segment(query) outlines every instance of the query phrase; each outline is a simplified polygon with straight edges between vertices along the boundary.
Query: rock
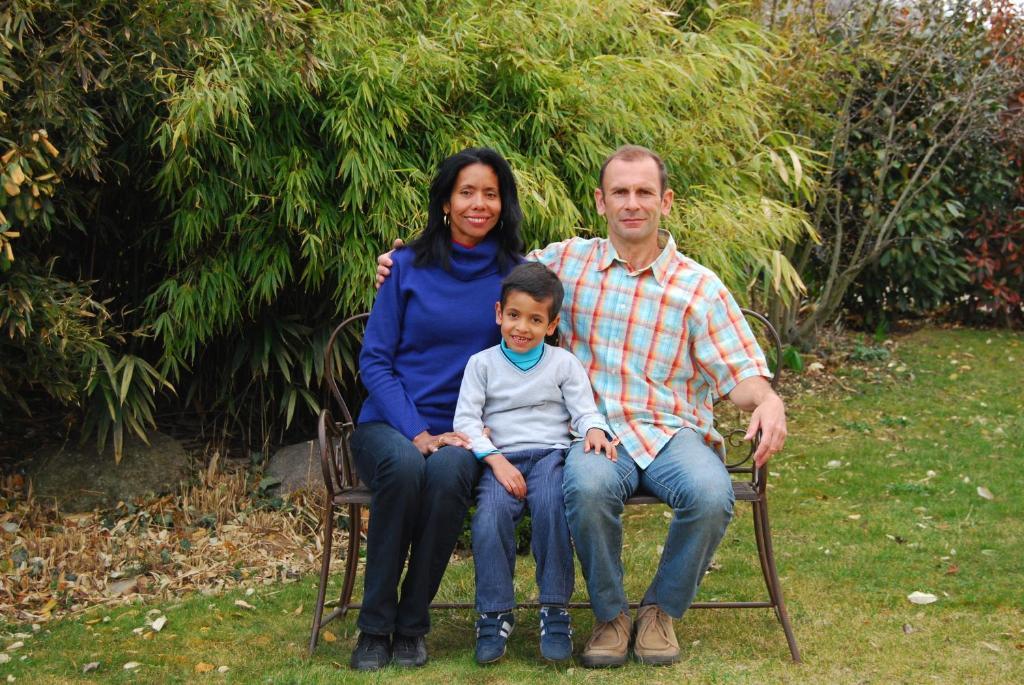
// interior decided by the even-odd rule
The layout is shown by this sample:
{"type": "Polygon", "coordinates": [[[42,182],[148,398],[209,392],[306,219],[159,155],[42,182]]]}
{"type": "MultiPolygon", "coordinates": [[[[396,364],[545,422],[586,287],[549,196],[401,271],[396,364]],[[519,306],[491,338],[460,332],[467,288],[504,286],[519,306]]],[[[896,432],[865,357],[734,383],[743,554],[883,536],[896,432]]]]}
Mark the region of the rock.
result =
{"type": "Polygon", "coordinates": [[[138,584],[137,578],[130,578],[116,581],[108,584],[105,592],[110,596],[119,596],[136,591],[138,584]]]}
{"type": "Polygon", "coordinates": [[[188,480],[190,472],[188,455],[180,443],[167,435],[156,432],[149,434],[150,446],[135,438],[126,439],[120,464],[115,463],[110,441],[102,454],[97,452],[94,444],[69,443],[56,447],[43,447],[32,456],[28,467],[36,498],[55,500],[62,511],[74,513],[115,506],[118,502],[176,491],[180,482],[188,480]]]}
{"type": "Polygon", "coordinates": [[[282,447],[271,457],[264,472],[265,479],[275,479],[280,482],[272,488],[275,493],[284,496],[303,489],[320,492],[324,487],[320,459],[315,440],[282,447]]]}

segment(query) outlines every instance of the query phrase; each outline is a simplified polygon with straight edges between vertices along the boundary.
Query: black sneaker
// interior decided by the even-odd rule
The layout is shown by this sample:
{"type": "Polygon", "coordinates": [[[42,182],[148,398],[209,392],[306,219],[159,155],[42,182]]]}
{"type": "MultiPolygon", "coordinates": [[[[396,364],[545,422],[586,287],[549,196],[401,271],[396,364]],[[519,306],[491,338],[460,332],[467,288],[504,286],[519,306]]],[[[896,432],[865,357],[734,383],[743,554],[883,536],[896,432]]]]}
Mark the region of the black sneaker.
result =
{"type": "Polygon", "coordinates": [[[376,671],[388,665],[391,660],[391,644],[390,636],[365,633],[361,632],[350,659],[350,665],[352,669],[360,671],[376,671]]]}
{"type": "Polygon", "coordinates": [[[424,636],[406,636],[395,633],[392,648],[393,661],[395,665],[402,667],[422,667],[428,662],[428,655],[424,636]]]}

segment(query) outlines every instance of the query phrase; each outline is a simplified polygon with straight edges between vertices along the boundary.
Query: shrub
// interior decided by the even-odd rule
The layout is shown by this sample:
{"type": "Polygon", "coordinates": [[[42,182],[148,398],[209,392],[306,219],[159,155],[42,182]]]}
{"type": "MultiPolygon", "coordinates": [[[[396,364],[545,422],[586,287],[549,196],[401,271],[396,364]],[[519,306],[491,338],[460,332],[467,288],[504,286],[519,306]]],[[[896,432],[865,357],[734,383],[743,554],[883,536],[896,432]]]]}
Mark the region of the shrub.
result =
{"type": "MultiPolygon", "coordinates": [[[[90,280],[97,300],[107,303],[111,369],[144,368],[119,358],[129,352],[180,388],[176,406],[231,423],[254,442],[265,442],[317,407],[324,343],[334,320],[371,304],[373,259],[397,237],[411,238],[423,223],[428,178],[441,158],[467,145],[492,145],[510,158],[522,191],[528,245],[535,246],[600,226],[591,195],[603,156],[625,141],[646,144],[665,154],[680,201],[667,225],[686,252],[716,270],[744,297],[752,280],[791,296],[800,282],[777,248],[806,234],[806,218],[785,201],[795,192],[808,193],[806,153],[777,128],[765,74],[772,38],[752,22],[704,8],[691,24],[649,0],[511,0],[496,5],[482,0],[310,3],[293,0],[142,2],[35,0],[7,7],[0,70],[19,76],[1,96],[6,116],[0,135],[9,141],[43,128],[62,152],[55,165],[60,182],[48,228],[14,238],[14,250],[44,261],[58,254],[54,274],[72,283],[90,280]]],[[[117,383],[95,380],[92,391],[106,398],[126,381],[116,374],[117,383]]],[[[146,391],[132,380],[127,393],[146,391]]]]}
{"type": "Polygon", "coordinates": [[[805,240],[785,248],[810,290],[808,301],[798,306],[774,303],[771,311],[789,339],[809,343],[819,327],[832,323],[846,306],[876,320],[884,309],[917,310],[934,306],[963,292],[969,269],[957,245],[975,200],[958,191],[966,175],[981,180],[988,171],[982,162],[1002,128],[1007,96],[1021,83],[1020,71],[1004,59],[1015,50],[1013,42],[989,31],[995,11],[989,4],[930,0],[902,4],[876,0],[811,13],[800,3],[770,3],[791,41],[791,56],[776,73],[777,82],[786,88],[788,124],[829,152],[822,187],[809,211],[822,243],[805,240]]]}

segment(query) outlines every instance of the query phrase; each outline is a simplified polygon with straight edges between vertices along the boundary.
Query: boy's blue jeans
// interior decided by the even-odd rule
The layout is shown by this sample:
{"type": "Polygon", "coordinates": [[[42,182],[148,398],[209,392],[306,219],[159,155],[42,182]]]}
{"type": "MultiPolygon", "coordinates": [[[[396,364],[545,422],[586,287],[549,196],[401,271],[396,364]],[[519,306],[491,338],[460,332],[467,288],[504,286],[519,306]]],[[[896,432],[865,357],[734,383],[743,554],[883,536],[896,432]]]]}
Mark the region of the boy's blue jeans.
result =
{"type": "Polygon", "coordinates": [[[693,430],[683,429],[676,434],[645,470],[641,470],[620,444],[617,462],[611,462],[604,454],[584,453],[581,443],[576,443],[567,454],[564,477],[566,514],[587,584],[591,605],[598,621],[607,622],[629,608],[623,585],[621,516],[625,500],[640,490],[658,497],[674,510],[657,571],[641,603],[656,604],[672,617],[680,618],[693,601],[699,584],[732,517],[734,498],[731,480],[719,456],[693,430]]]}
{"type": "Polygon", "coordinates": [[[538,449],[502,454],[524,475],[527,491],[526,500],[517,500],[496,480],[492,470],[485,465],[477,489],[477,509],[472,522],[472,544],[476,577],[476,610],[482,613],[511,610],[516,604],[514,592],[514,575],[516,551],[515,526],[529,507],[532,523],[531,549],[536,560],[536,576],[540,604],[567,605],[573,591],[574,567],[568,527],[566,523],[562,488],[565,449],[538,449]]]}

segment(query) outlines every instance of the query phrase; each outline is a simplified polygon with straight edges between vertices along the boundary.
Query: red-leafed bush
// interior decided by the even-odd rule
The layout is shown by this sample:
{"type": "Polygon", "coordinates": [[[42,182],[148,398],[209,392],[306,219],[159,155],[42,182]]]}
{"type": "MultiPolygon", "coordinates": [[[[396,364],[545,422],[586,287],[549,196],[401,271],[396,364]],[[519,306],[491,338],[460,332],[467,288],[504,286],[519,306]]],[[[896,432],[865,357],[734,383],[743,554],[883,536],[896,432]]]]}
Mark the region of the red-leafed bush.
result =
{"type": "Polygon", "coordinates": [[[974,313],[974,318],[983,315],[995,316],[1009,324],[1024,322],[1024,227],[1024,211],[1018,210],[1013,218],[986,213],[966,235],[968,241],[965,258],[971,268],[970,278],[975,290],[971,297],[969,310],[974,313]]]}
{"type": "MultiPolygon", "coordinates": [[[[1010,325],[1024,323],[1024,136],[1020,135],[1024,127],[1024,85],[1010,100],[1003,116],[1005,126],[1003,130],[1001,159],[988,170],[991,187],[1002,187],[1002,193],[989,198],[984,210],[975,217],[964,237],[964,258],[970,268],[970,281],[972,288],[961,311],[962,318],[975,321],[989,320],[1010,325]]],[[[1010,0],[995,0],[992,4],[994,11],[990,33],[994,40],[1011,39],[1019,48],[1007,52],[1004,59],[1018,68],[1024,60],[1024,17],[1010,0]]]]}

